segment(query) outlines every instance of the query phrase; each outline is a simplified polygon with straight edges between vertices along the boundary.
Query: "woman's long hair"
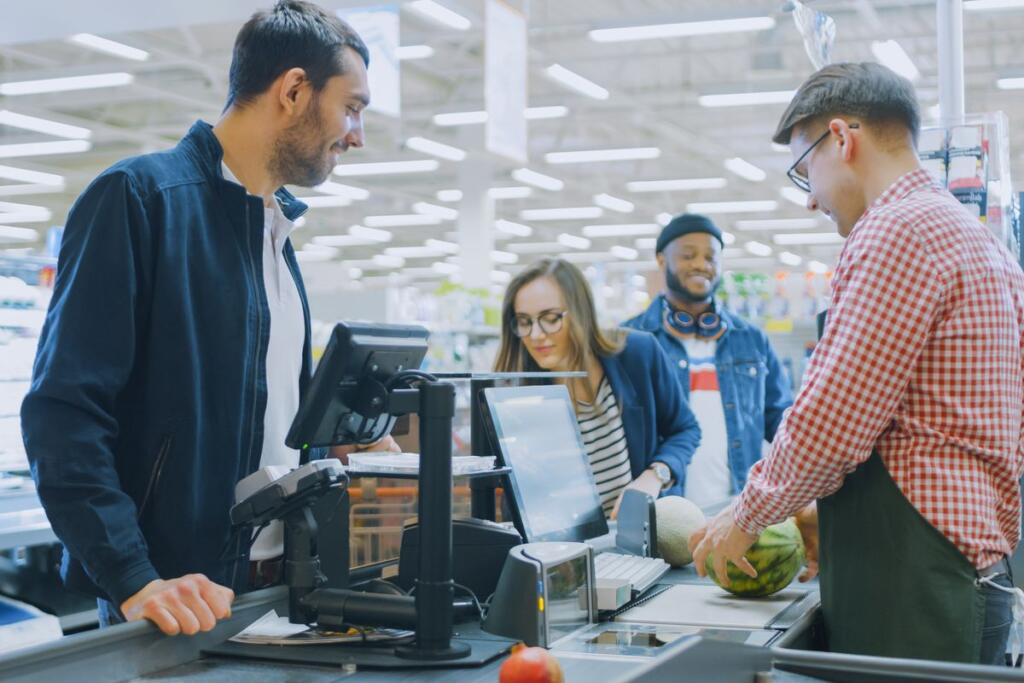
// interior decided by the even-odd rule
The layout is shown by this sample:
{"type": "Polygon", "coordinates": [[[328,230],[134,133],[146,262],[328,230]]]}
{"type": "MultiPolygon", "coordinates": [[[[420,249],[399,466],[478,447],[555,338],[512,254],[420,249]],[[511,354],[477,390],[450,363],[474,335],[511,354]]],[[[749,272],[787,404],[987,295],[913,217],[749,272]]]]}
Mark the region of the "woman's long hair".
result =
{"type": "MultiPolygon", "coordinates": [[[[530,355],[522,339],[515,335],[515,300],[518,293],[524,286],[542,277],[551,277],[558,285],[565,301],[567,314],[562,323],[568,327],[570,346],[568,360],[570,369],[576,371],[587,370],[592,360],[613,355],[621,351],[622,337],[604,332],[598,326],[593,296],[588,283],[579,269],[569,262],[556,258],[545,258],[527,267],[513,278],[504,295],[501,318],[501,342],[494,366],[496,372],[545,372],[530,355]]],[[[596,396],[597,387],[587,380],[591,396],[596,396]]],[[[575,403],[574,382],[569,382],[568,387],[575,403]]]]}

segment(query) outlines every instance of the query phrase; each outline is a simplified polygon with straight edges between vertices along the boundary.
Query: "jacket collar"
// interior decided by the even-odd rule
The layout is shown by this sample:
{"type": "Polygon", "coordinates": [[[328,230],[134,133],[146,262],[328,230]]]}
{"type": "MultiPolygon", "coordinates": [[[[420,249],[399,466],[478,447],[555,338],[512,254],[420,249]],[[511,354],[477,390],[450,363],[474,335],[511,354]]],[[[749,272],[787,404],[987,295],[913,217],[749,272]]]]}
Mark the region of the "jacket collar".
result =
{"type": "MultiPolygon", "coordinates": [[[[213,182],[226,183],[222,173],[221,166],[223,159],[223,149],[210,124],[199,119],[193,124],[181,143],[196,158],[199,167],[213,182]]],[[[294,221],[308,210],[308,206],[300,201],[284,188],[280,187],[275,193],[281,207],[282,212],[289,221],[294,221]]]]}

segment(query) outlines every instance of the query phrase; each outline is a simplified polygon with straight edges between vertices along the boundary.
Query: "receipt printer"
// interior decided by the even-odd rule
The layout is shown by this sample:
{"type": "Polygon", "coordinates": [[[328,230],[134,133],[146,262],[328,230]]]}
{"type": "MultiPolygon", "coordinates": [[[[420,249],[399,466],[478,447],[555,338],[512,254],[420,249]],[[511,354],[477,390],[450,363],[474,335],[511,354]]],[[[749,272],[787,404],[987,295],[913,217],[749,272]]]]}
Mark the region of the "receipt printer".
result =
{"type": "MultiPolygon", "coordinates": [[[[510,550],[524,541],[516,530],[491,521],[472,518],[452,519],[452,546],[453,580],[473,591],[481,602],[485,601],[495,590],[500,575],[510,550]]],[[[420,527],[416,522],[406,524],[402,535],[397,583],[406,590],[412,588],[419,573],[417,562],[420,539],[420,527]]]]}

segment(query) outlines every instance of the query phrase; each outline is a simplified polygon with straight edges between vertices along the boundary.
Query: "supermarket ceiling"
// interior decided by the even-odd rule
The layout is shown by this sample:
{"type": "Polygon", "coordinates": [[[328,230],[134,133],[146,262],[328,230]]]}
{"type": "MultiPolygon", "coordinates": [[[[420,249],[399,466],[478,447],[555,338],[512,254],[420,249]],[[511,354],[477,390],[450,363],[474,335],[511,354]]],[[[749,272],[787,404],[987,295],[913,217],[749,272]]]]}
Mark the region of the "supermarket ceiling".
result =
{"type": "MultiPolygon", "coordinates": [[[[507,231],[495,232],[502,269],[513,272],[543,249],[573,254],[579,262],[606,262],[613,268],[641,271],[649,265],[657,222],[696,203],[714,203],[715,218],[733,237],[726,264],[737,269],[805,268],[812,259],[831,264],[838,252],[831,224],[800,206],[784,174],[790,157],[768,139],[785,103],[716,107],[714,95],[792,91],[813,70],[793,21],[780,0],[534,0],[528,3],[528,103],[537,117],[528,121],[529,170],[561,180],[561,190],[539,188],[551,181],[515,174],[522,165],[490,156],[496,216],[507,231]],[[769,16],[756,29],[714,35],[603,42],[590,32],[615,27],[769,16]],[[554,152],[638,148],[625,160],[564,163],[554,152]],[[557,64],[599,86],[588,95],[551,76],[549,67],[557,64]],[[583,208],[585,217],[549,219],[537,210],[583,208]],[[691,181],[657,185],[647,181],[691,181]],[[588,244],[563,237],[585,237],[588,244]]],[[[159,4],[106,0],[83,3],[48,1],[5,8],[0,34],[0,167],[21,169],[0,174],[0,226],[0,250],[39,247],[48,226],[61,224],[73,200],[99,171],[123,157],[170,147],[197,118],[215,121],[223,105],[233,37],[247,16],[266,2],[186,0],[159,4]],[[107,87],[13,95],[9,83],[114,73],[107,87]],[[109,45],[71,36],[89,33],[135,49],[111,54],[109,45]]],[[[483,0],[438,0],[470,23],[465,30],[444,25],[403,4],[400,13],[400,44],[410,49],[401,61],[401,117],[372,112],[366,116],[366,146],[343,157],[342,164],[436,160],[436,169],[415,173],[334,177],[330,180],[359,190],[296,191],[319,199],[294,239],[307,260],[346,274],[354,261],[366,275],[390,272],[397,260],[379,257],[385,249],[423,247],[427,240],[451,241],[461,162],[442,159],[410,138],[421,138],[469,151],[470,161],[481,153],[484,125],[454,125],[437,115],[483,110],[483,0]],[[424,202],[450,210],[425,209],[434,225],[389,225],[388,217],[416,214],[424,202]],[[353,224],[375,231],[350,233],[353,224]]],[[[935,2],[909,0],[822,0],[808,4],[835,17],[837,28],[834,60],[878,60],[879,41],[896,40],[919,73],[916,83],[927,123],[937,115],[937,52],[935,2]]],[[[1023,91],[997,87],[998,80],[1024,75],[1024,10],[964,12],[967,112],[1003,111],[1009,116],[1011,150],[1024,122],[1023,91]]],[[[447,269],[430,267],[447,256],[442,251],[402,250],[405,265],[429,280],[447,269]]],[[[1018,186],[1024,175],[1024,156],[1014,151],[1011,170],[1018,186]]],[[[367,3],[323,1],[325,8],[353,8],[367,3]]]]}

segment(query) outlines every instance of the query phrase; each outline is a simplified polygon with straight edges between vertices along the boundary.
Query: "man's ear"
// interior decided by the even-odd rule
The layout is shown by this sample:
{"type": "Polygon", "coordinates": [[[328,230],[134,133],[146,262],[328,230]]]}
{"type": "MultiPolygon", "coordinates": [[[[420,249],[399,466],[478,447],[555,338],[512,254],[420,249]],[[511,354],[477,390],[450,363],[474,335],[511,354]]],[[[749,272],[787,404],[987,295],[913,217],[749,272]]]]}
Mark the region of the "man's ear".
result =
{"type": "Polygon", "coordinates": [[[839,154],[842,159],[847,162],[851,161],[854,155],[858,150],[860,140],[855,136],[854,131],[844,119],[836,118],[829,121],[829,127],[836,139],[836,144],[839,145],[839,154]]]}
{"type": "Polygon", "coordinates": [[[665,262],[665,258],[664,253],[660,252],[656,254],[656,258],[657,264],[660,269],[664,270],[666,261],[665,262]]]}
{"type": "Polygon", "coordinates": [[[276,100],[286,115],[293,116],[302,112],[306,106],[305,97],[309,84],[305,69],[294,67],[283,73],[278,79],[276,86],[276,100]]]}

